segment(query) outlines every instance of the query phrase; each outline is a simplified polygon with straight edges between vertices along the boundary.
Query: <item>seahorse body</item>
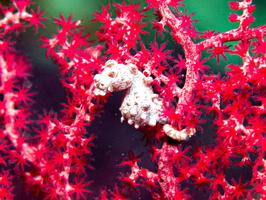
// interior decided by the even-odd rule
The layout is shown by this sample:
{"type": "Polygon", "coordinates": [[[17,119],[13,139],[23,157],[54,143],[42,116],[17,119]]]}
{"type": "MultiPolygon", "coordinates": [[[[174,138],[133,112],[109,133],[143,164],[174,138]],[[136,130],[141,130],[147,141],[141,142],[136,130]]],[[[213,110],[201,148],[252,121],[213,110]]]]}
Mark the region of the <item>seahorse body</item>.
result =
{"type": "Polygon", "coordinates": [[[168,119],[158,114],[163,110],[162,101],[153,91],[151,86],[152,78],[150,77],[146,77],[142,72],[138,70],[136,66],[132,64],[125,65],[123,64],[119,64],[113,60],[108,60],[105,65],[103,70],[101,74],[95,75],[95,82],[96,88],[94,91],[95,94],[104,96],[106,93],[111,92],[125,90],[125,94],[120,109],[122,116],[120,121],[127,121],[131,126],[132,124],[136,128],[147,126],[153,127],[158,123],[165,124],[163,128],[166,134],[170,137],[176,140],[184,140],[191,136],[195,131],[188,130],[190,131],[183,130],[179,131],[175,129],[168,123],[168,119]]]}

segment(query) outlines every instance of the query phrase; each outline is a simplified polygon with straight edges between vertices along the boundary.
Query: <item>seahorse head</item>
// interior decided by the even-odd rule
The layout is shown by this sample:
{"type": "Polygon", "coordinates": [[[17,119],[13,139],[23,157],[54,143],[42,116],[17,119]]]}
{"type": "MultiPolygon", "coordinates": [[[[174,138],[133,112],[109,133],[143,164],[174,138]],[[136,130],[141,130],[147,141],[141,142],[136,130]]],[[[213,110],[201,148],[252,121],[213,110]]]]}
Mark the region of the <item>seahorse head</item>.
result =
{"type": "Polygon", "coordinates": [[[94,79],[96,88],[94,91],[95,94],[104,96],[105,94],[109,92],[120,91],[128,88],[131,86],[134,76],[137,72],[137,68],[136,66],[132,64],[126,65],[122,64],[118,64],[115,60],[108,60],[105,65],[103,71],[99,74],[95,75],[94,79]]]}

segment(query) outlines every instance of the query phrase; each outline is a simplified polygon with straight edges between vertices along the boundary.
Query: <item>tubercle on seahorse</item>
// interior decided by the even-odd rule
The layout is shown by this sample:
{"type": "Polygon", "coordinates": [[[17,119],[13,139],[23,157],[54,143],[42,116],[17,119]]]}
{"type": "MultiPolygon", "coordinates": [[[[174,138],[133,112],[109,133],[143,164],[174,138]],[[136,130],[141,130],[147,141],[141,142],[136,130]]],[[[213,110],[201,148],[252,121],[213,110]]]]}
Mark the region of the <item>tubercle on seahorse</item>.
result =
{"type": "Polygon", "coordinates": [[[123,64],[119,64],[114,60],[108,60],[105,64],[104,69],[101,74],[96,74],[94,78],[95,82],[96,89],[94,91],[95,95],[99,95],[104,96],[109,92],[113,92],[117,91],[126,90],[120,109],[122,115],[121,122],[126,120],[129,124],[134,126],[137,130],[140,127],[149,126],[154,127],[157,123],[164,124],[163,129],[166,134],[170,137],[175,140],[185,140],[192,136],[195,132],[194,128],[179,130],[177,130],[169,124],[169,120],[166,118],[161,116],[160,113],[163,110],[162,99],[158,97],[158,95],[154,93],[151,84],[153,79],[150,77],[146,77],[142,72],[138,70],[136,66],[132,64],[125,65],[123,64]]]}

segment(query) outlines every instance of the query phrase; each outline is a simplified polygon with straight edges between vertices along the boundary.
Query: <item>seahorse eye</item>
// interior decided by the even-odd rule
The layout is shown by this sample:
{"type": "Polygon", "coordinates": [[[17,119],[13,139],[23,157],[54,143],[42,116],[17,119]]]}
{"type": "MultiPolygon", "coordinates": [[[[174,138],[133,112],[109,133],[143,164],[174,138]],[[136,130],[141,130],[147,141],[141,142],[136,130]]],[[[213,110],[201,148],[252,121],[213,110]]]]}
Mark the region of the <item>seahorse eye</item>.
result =
{"type": "Polygon", "coordinates": [[[113,78],[117,77],[117,72],[116,74],[113,70],[112,72],[109,72],[108,75],[109,77],[113,78]]]}

